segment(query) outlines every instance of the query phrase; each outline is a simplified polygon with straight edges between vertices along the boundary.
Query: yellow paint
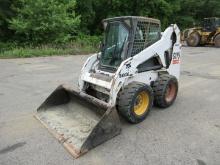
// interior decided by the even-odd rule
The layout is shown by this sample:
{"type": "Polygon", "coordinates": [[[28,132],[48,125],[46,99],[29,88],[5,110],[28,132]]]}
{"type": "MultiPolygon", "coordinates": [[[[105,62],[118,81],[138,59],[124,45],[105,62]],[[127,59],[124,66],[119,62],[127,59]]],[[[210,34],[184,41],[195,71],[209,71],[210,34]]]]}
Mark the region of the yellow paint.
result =
{"type": "Polygon", "coordinates": [[[148,109],[149,104],[150,100],[148,93],[145,91],[142,92],[138,95],[136,99],[137,103],[134,107],[134,113],[139,116],[143,115],[148,109]]]}
{"type": "Polygon", "coordinates": [[[209,36],[211,32],[202,32],[201,35],[208,36],[209,36]]]}

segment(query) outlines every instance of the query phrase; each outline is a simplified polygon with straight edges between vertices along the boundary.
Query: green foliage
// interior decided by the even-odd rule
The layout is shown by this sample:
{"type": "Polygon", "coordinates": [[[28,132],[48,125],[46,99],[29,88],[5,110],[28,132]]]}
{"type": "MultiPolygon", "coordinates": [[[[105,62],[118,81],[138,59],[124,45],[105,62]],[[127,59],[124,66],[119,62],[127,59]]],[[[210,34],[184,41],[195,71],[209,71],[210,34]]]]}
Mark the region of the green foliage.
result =
{"type": "Polygon", "coordinates": [[[87,1],[81,0],[76,3],[76,12],[79,13],[80,13],[81,17],[81,23],[80,28],[81,26],[81,32],[87,33],[87,34],[89,33],[89,29],[91,29],[91,23],[92,25],[94,21],[96,16],[94,15],[96,14],[94,10],[93,9],[93,3],[92,5],[93,0],[85,0],[87,1]]]}
{"type": "Polygon", "coordinates": [[[209,17],[220,17],[220,1],[218,0],[196,0],[198,1],[193,0],[189,0],[185,1],[186,0],[180,0],[181,7],[179,11],[178,10],[177,15],[178,16],[174,17],[177,23],[183,28],[192,27],[195,25],[200,25],[204,18],[209,17]]]}
{"type": "Polygon", "coordinates": [[[9,36],[12,36],[12,31],[7,27],[9,26],[8,19],[11,19],[14,15],[15,14],[11,7],[14,3],[15,5],[15,0],[0,0],[0,40],[7,40],[8,35],[9,36]]]}
{"type": "Polygon", "coordinates": [[[130,15],[137,16],[144,16],[156,18],[161,20],[163,30],[172,23],[177,23],[182,30],[200,24],[205,17],[220,17],[220,0],[135,0],[130,1],[124,0],[0,0],[0,57],[26,57],[37,56],[41,54],[45,55],[58,54],[76,54],[92,52],[96,51],[101,38],[102,30],[101,20],[110,17],[130,15]]]}
{"type": "Polygon", "coordinates": [[[17,0],[23,5],[20,7],[15,7],[15,10],[18,14],[13,18],[9,21],[10,25],[10,29],[15,30],[16,39],[20,41],[26,42],[41,43],[54,42],[56,43],[69,41],[73,35],[78,32],[78,28],[80,21],[80,17],[75,15],[74,6],[75,8],[75,0],[61,1],[63,0],[17,0]]]}
{"type": "Polygon", "coordinates": [[[112,1],[106,0],[77,0],[77,12],[81,17],[82,22],[81,26],[83,30],[90,34],[100,34],[101,28],[100,21],[106,17],[110,17],[127,15],[146,16],[160,19],[162,24],[162,28],[165,29],[169,24],[176,23],[180,26],[181,29],[188,27],[192,27],[195,24],[197,24],[202,21],[204,17],[220,17],[220,1],[218,0],[173,0],[134,0],[130,1],[124,0],[110,0],[112,1]]]}
{"type": "Polygon", "coordinates": [[[99,44],[101,40],[101,36],[88,36],[81,34],[78,37],[74,38],[71,42],[64,44],[46,44],[37,46],[29,44],[30,45],[24,45],[26,44],[21,45],[16,43],[6,43],[0,42],[0,58],[18,58],[23,57],[21,58],[32,57],[44,56],[61,55],[74,55],[94,53],[98,51],[99,44]]]}

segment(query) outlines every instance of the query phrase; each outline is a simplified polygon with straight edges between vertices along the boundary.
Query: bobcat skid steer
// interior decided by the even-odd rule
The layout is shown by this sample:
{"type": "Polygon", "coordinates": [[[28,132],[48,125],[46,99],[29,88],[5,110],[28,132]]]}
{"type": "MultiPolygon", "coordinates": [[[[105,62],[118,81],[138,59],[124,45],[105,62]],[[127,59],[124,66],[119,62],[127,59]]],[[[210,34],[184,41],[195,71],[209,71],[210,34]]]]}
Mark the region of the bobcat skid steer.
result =
{"type": "Polygon", "coordinates": [[[145,119],[153,105],[163,108],[170,106],[176,99],[178,88],[178,81],[180,74],[180,59],[181,55],[180,32],[176,24],[171,25],[161,34],[160,21],[156,19],[142,17],[126,16],[107,19],[103,20],[104,30],[104,39],[102,43],[100,52],[89,57],[82,68],[78,83],[78,89],[74,89],[65,85],[60,85],[45,101],[37,110],[35,117],[47,128],[72,155],[76,158],[85,153],[89,150],[121,133],[121,127],[118,113],[131,123],[139,123],[145,119]]]}

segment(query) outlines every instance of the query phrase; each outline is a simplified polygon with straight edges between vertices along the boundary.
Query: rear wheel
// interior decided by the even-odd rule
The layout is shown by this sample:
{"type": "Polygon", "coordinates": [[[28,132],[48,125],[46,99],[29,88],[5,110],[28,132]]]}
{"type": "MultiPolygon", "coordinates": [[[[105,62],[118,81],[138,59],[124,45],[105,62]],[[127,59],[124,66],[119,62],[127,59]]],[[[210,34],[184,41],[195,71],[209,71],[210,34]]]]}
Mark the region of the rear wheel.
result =
{"type": "Polygon", "coordinates": [[[220,34],[219,33],[216,37],[215,36],[214,43],[216,47],[220,47],[220,34]]]}
{"type": "Polygon", "coordinates": [[[198,46],[200,41],[200,37],[198,33],[194,32],[195,33],[191,33],[187,39],[187,41],[186,41],[188,46],[190,46],[194,47],[198,46]]]}
{"type": "Polygon", "coordinates": [[[154,95],[154,104],[159,107],[163,108],[170,107],[168,106],[172,105],[176,98],[178,90],[178,83],[177,79],[173,76],[165,74],[161,75],[160,75],[156,81],[155,81],[153,85],[154,95]]]}
{"type": "Polygon", "coordinates": [[[138,123],[144,120],[148,114],[152,106],[153,102],[153,91],[151,87],[145,84],[135,82],[128,85],[120,92],[119,91],[118,104],[118,110],[121,115],[127,120],[132,123],[138,123]]]}

